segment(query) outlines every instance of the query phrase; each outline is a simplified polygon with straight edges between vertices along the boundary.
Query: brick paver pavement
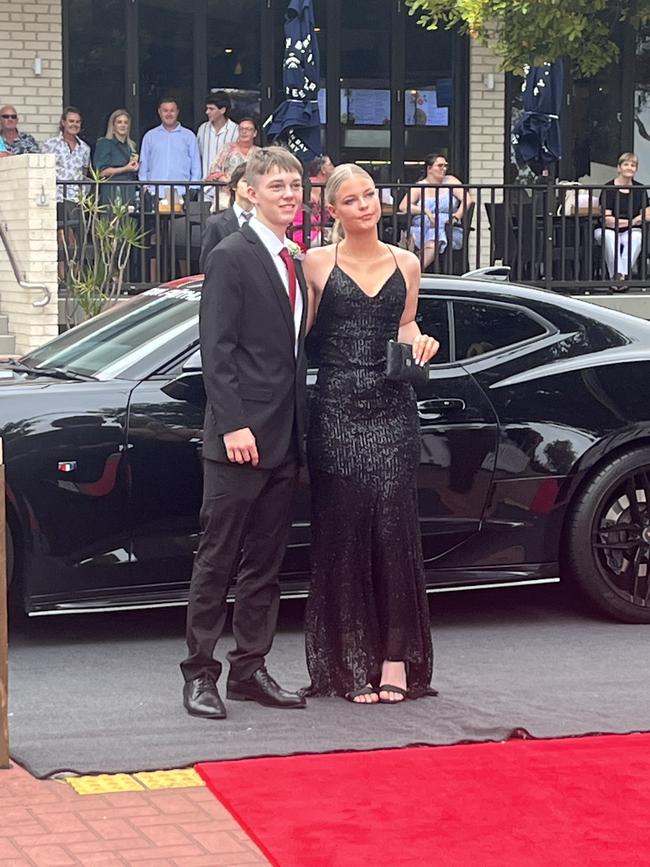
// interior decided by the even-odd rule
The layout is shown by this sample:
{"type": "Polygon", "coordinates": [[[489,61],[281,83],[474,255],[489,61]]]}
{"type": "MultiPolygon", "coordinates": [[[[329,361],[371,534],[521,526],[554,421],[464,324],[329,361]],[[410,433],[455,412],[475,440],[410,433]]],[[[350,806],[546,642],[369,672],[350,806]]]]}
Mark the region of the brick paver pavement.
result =
{"type": "Polygon", "coordinates": [[[205,787],[140,791],[98,795],[79,795],[65,781],[37,780],[19,766],[14,765],[8,770],[0,770],[0,867],[66,867],[72,865],[111,867],[126,865],[141,867],[229,867],[239,865],[261,865],[269,863],[227,811],[205,787]]]}

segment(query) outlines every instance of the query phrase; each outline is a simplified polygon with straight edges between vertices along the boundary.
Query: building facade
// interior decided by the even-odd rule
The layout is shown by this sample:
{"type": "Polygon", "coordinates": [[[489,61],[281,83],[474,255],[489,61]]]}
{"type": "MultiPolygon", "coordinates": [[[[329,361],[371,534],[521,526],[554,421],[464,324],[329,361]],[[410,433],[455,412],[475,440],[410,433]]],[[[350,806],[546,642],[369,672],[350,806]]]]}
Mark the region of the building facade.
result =
{"type": "MultiPolygon", "coordinates": [[[[204,118],[204,97],[209,90],[227,88],[233,93],[236,111],[254,112],[263,122],[282,98],[281,69],[285,0],[54,0],[17,0],[0,8],[0,103],[17,103],[23,127],[41,139],[54,134],[63,104],[79,105],[84,117],[84,135],[91,144],[104,133],[107,117],[114,108],[125,107],[132,113],[136,138],[157,123],[156,100],[163,94],[173,94],[182,104],[182,122],[195,129],[204,118]]],[[[366,163],[381,180],[410,180],[418,172],[425,153],[439,150],[448,155],[454,173],[472,183],[513,181],[517,174],[510,154],[509,129],[518,104],[519,81],[501,73],[494,53],[453,31],[424,31],[409,14],[404,0],[314,0],[321,59],[322,144],[335,160],[366,163]]],[[[650,28],[637,32],[622,26],[616,33],[620,59],[591,80],[567,80],[566,109],[563,114],[563,158],[559,173],[562,178],[600,181],[610,176],[621,151],[635,149],[641,157],[640,180],[650,179],[650,28]]]]}
{"type": "MultiPolygon", "coordinates": [[[[157,124],[156,101],[164,94],[175,96],[182,105],[182,123],[195,129],[204,119],[204,95],[214,89],[227,89],[232,93],[236,112],[254,113],[263,122],[282,98],[283,19],[287,0],[121,0],[19,0],[0,9],[0,101],[16,103],[23,127],[42,139],[54,134],[63,104],[78,105],[84,117],[84,136],[91,144],[104,133],[109,113],[122,106],[132,114],[136,138],[157,124]]],[[[504,78],[492,53],[452,31],[424,31],[409,14],[404,0],[314,0],[321,59],[322,148],[336,160],[365,163],[380,180],[409,180],[419,173],[424,154],[439,150],[448,155],[453,172],[465,180],[479,181],[487,173],[498,182],[504,161],[504,78]]]]}

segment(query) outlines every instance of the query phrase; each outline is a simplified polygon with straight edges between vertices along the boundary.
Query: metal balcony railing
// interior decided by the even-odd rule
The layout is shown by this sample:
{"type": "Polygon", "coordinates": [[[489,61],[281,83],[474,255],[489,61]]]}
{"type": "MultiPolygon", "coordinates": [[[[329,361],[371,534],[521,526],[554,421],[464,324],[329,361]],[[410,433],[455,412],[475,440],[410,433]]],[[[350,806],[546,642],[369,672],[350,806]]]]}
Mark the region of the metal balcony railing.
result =
{"type": "Polygon", "coordinates": [[[40,283],[27,281],[25,278],[25,273],[20,267],[16,253],[14,249],[9,235],[8,224],[0,213],[0,242],[6,254],[16,281],[21,288],[27,290],[40,290],[42,294],[40,298],[35,299],[32,303],[32,307],[45,307],[51,302],[51,292],[47,285],[40,283]]]}
{"type": "MultiPolygon", "coordinates": [[[[608,219],[603,210],[602,186],[559,184],[532,186],[485,184],[453,187],[418,184],[377,184],[381,204],[380,239],[412,250],[420,259],[424,272],[457,275],[496,264],[509,267],[511,281],[577,294],[600,290],[650,288],[650,207],[644,206],[630,227],[626,221],[631,197],[621,187],[609,188],[614,199],[613,215],[608,219]]],[[[197,273],[203,232],[210,214],[219,207],[214,184],[170,181],[153,184],[131,182],[101,183],[98,193],[108,213],[116,197],[128,203],[132,218],[145,236],[144,248],[133,250],[125,284],[136,288],[197,273]]],[[[305,247],[328,243],[332,226],[322,188],[305,183],[304,208],[289,233],[305,247]]],[[[93,186],[59,181],[58,224],[60,239],[79,233],[81,224],[76,201],[81,186],[87,193],[93,186]]],[[[634,203],[648,202],[648,187],[634,186],[634,203]]]]}

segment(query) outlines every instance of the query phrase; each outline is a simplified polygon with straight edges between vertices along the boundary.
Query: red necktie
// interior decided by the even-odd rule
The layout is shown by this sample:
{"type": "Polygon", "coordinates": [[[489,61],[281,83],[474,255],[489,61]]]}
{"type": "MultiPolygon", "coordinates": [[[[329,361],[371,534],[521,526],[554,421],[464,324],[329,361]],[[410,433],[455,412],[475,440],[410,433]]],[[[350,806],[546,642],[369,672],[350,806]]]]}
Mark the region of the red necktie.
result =
{"type": "Polygon", "coordinates": [[[296,296],[296,272],[294,263],[289,250],[285,247],[283,247],[279,254],[287,269],[288,275],[288,288],[289,300],[292,312],[292,314],[295,310],[296,296]]]}

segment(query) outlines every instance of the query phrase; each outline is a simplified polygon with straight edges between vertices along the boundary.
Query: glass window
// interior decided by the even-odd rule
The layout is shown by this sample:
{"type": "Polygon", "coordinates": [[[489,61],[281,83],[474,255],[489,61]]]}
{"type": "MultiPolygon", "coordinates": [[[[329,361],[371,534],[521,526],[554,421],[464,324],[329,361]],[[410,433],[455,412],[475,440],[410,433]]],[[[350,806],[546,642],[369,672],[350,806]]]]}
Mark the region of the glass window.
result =
{"type": "Polygon", "coordinates": [[[623,148],[621,143],[622,137],[621,111],[622,103],[622,63],[615,63],[598,73],[594,78],[589,80],[589,94],[588,109],[589,113],[590,151],[590,161],[610,166],[615,170],[619,156],[623,148]]]}
{"type": "Polygon", "coordinates": [[[391,127],[391,3],[386,0],[356,0],[356,3],[343,3],[341,7],[340,61],[341,77],[341,123],[344,129],[343,133],[341,162],[357,162],[378,178],[382,180],[382,170],[390,167],[391,127]]]}
{"type": "Polygon", "coordinates": [[[452,110],[452,56],[455,34],[442,28],[434,31],[429,31],[417,24],[418,16],[405,15],[405,90],[403,98],[404,105],[406,177],[410,180],[420,177],[423,158],[427,153],[434,152],[448,153],[452,110]]]}
{"type": "Polygon", "coordinates": [[[384,80],[390,78],[391,58],[391,3],[387,0],[355,0],[355,2],[343,2],[341,8],[341,29],[340,40],[341,62],[341,75],[346,79],[384,80]]]}
{"type": "Polygon", "coordinates": [[[457,360],[469,359],[485,353],[519,343],[546,333],[546,327],[525,312],[505,305],[459,301],[454,303],[455,345],[455,355],[457,360]]]}
{"type": "Polygon", "coordinates": [[[448,305],[446,301],[442,299],[420,298],[417,309],[416,322],[422,332],[435,338],[440,344],[440,349],[430,363],[442,364],[450,362],[450,345],[449,334],[448,305]]]}
{"type": "Polygon", "coordinates": [[[113,110],[124,107],[124,71],[126,60],[125,6],[123,0],[105,0],[100,4],[87,0],[69,0],[69,40],[65,48],[69,66],[69,80],[70,102],[81,110],[83,121],[82,138],[92,146],[98,138],[105,134],[108,117],[113,110]]]}
{"type": "Polygon", "coordinates": [[[188,128],[193,128],[193,20],[186,3],[181,0],[139,0],[138,44],[140,65],[140,134],[160,124],[157,112],[158,100],[164,96],[171,96],[178,100],[181,109],[180,122],[188,128]]]}
{"type": "Polygon", "coordinates": [[[634,128],[634,152],[639,156],[639,169],[636,177],[637,181],[646,184],[650,183],[650,27],[646,25],[640,29],[637,39],[635,70],[634,128]]]}
{"type": "Polygon", "coordinates": [[[145,353],[153,346],[165,345],[173,334],[184,328],[196,328],[200,301],[200,290],[183,288],[174,290],[152,289],[93,318],[66,332],[23,358],[23,362],[34,367],[62,367],[83,374],[101,377],[103,372],[128,359],[134,352],[145,353]]]}
{"type": "Polygon", "coordinates": [[[219,89],[234,89],[261,91],[261,65],[260,0],[239,0],[235,3],[230,0],[207,0],[207,58],[208,90],[219,89]]]}

